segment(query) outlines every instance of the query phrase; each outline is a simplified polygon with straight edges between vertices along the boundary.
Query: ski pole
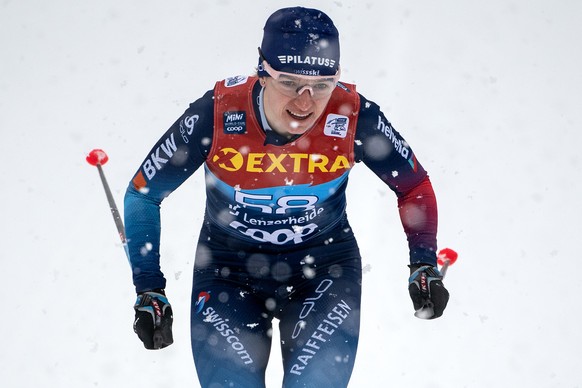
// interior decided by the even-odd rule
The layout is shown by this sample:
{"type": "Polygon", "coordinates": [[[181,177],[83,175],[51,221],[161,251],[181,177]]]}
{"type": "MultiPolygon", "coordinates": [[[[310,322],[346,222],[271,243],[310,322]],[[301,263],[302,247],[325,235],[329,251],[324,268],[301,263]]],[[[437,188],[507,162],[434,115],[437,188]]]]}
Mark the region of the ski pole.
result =
{"type": "Polygon", "coordinates": [[[129,252],[123,222],[120,215],[107,181],[102,166],[109,160],[107,155],[102,149],[94,149],[86,156],[86,161],[91,165],[97,167],[99,174],[110,208],[119,236],[128,260],[129,262],[129,252]]]}

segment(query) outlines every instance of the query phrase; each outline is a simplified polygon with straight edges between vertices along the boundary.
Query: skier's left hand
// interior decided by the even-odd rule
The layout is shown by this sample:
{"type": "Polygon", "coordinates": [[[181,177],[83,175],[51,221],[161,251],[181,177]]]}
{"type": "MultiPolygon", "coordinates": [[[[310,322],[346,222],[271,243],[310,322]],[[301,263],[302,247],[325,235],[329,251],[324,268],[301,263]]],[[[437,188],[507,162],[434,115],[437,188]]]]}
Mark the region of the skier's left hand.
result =
{"type": "Polygon", "coordinates": [[[415,312],[415,316],[422,319],[432,319],[440,317],[443,313],[449,299],[449,294],[442,281],[442,277],[438,269],[430,265],[422,264],[409,266],[411,274],[409,278],[409,293],[414,305],[415,312]]]}
{"type": "Polygon", "coordinates": [[[163,290],[154,290],[145,292],[139,293],[134,307],[135,313],[134,330],[144,345],[146,349],[160,349],[173,344],[172,326],[173,320],[173,315],[171,306],[167,299],[163,290]]]}

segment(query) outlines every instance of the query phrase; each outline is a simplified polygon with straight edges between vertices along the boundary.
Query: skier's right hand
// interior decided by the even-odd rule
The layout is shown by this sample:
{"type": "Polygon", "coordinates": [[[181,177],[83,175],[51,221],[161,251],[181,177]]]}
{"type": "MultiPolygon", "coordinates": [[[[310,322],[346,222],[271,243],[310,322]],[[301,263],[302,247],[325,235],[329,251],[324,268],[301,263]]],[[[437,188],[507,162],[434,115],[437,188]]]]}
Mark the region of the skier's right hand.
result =
{"type": "Polygon", "coordinates": [[[160,349],[170,345],[173,343],[172,329],[173,315],[171,306],[167,299],[163,290],[153,290],[139,293],[134,307],[135,313],[135,320],[133,326],[135,332],[143,343],[146,349],[160,349]]]}

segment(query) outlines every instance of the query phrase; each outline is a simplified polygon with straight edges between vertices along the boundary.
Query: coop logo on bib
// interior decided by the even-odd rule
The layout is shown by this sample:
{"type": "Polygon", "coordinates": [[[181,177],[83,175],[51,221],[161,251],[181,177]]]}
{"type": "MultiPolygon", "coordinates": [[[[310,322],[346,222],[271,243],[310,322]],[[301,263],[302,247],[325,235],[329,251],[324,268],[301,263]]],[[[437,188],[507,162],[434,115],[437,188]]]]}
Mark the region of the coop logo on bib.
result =
{"type": "Polygon", "coordinates": [[[246,111],[229,111],[223,113],[224,134],[242,134],[246,133],[246,111]]]}

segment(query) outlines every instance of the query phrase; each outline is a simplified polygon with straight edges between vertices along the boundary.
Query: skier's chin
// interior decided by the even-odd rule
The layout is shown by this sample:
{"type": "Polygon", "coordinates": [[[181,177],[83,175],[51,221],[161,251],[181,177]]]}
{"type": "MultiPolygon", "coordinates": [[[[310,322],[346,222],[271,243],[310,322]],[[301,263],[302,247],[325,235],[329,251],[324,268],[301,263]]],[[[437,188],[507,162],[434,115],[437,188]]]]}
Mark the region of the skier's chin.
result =
{"type": "Polygon", "coordinates": [[[288,133],[292,135],[300,135],[304,133],[309,130],[312,126],[311,124],[300,122],[295,121],[291,121],[288,127],[288,133]]]}
{"type": "Polygon", "coordinates": [[[313,114],[309,114],[309,115],[303,118],[299,119],[294,118],[290,115],[291,116],[287,123],[287,129],[290,134],[297,135],[305,133],[308,130],[314,125],[313,114]]]}

